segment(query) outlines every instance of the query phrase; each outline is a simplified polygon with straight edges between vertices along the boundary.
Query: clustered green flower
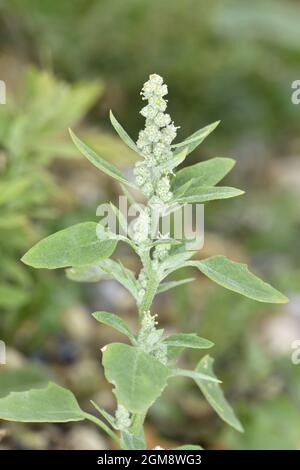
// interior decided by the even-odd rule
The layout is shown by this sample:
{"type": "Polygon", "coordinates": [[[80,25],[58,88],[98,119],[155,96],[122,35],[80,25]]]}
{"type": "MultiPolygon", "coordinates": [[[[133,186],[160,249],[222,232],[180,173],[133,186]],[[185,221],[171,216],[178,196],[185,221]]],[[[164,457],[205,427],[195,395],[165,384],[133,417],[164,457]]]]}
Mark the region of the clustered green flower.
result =
{"type": "Polygon", "coordinates": [[[150,310],[149,312],[145,312],[141,322],[141,326],[140,331],[138,337],[138,343],[141,348],[146,352],[151,354],[158,359],[158,360],[166,365],[168,360],[167,355],[167,346],[163,343],[161,341],[164,331],[163,329],[157,329],[156,327],[158,323],[156,319],[158,315],[151,315],[150,310]]]}
{"type": "Polygon", "coordinates": [[[122,405],[118,404],[117,411],[116,409],[115,416],[115,428],[121,431],[125,431],[129,428],[131,424],[131,420],[130,415],[127,409],[122,405]]]}

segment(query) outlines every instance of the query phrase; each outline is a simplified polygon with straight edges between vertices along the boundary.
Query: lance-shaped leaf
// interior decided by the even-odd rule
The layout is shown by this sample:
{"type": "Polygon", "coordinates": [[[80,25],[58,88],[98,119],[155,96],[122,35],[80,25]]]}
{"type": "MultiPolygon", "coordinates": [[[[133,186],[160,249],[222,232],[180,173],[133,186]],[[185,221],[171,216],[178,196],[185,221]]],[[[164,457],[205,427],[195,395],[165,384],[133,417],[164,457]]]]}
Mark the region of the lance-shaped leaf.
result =
{"type": "Polygon", "coordinates": [[[128,410],[133,413],[145,413],[148,409],[161,394],[167,383],[167,379],[171,374],[171,370],[152,356],[135,347],[117,343],[107,345],[103,353],[103,364],[107,380],[115,386],[114,392],[120,405],[121,403],[128,410]]]}
{"type": "Polygon", "coordinates": [[[186,184],[190,181],[193,180],[191,185],[199,187],[200,186],[214,186],[226,176],[233,167],[235,163],[234,159],[217,157],[206,161],[197,163],[193,165],[184,168],[178,171],[172,181],[172,188],[175,193],[179,192],[181,187],[186,184]]]}
{"type": "MultiPolygon", "coordinates": [[[[185,183],[177,187],[174,186],[174,188],[172,185],[172,189],[174,193],[175,197],[175,199],[180,197],[184,195],[191,186],[192,188],[193,182],[194,184],[194,180],[193,178],[191,179],[185,183]]],[[[176,178],[175,179],[176,181],[176,178]]]]}
{"type": "Polygon", "coordinates": [[[259,278],[250,272],[246,264],[234,262],[224,256],[218,255],[199,261],[191,261],[186,264],[196,267],[205,275],[218,284],[230,290],[234,291],[252,299],[262,302],[273,303],[284,303],[288,302],[287,297],[259,278]]]}
{"type": "Polygon", "coordinates": [[[192,186],[181,196],[176,198],[174,202],[181,204],[194,203],[203,203],[214,200],[232,198],[244,194],[244,191],[240,190],[236,188],[228,187],[203,186],[199,187],[192,186]]]}
{"type": "Polygon", "coordinates": [[[113,114],[113,111],[112,113],[111,109],[109,114],[111,123],[119,136],[126,145],[134,151],[138,153],[139,154],[140,153],[135,143],[117,120],[113,114]]]}
{"type": "Polygon", "coordinates": [[[157,291],[158,294],[161,293],[165,292],[173,288],[192,282],[196,278],[187,278],[177,281],[172,281],[161,283],[158,288],[157,291]]]}
{"type": "Polygon", "coordinates": [[[66,269],[66,274],[67,278],[75,282],[91,283],[98,282],[104,279],[110,279],[110,276],[96,264],[80,267],[74,267],[66,269]]]}
{"type": "Polygon", "coordinates": [[[192,134],[192,135],[180,143],[172,146],[174,148],[176,148],[175,155],[179,152],[182,147],[187,147],[187,154],[191,153],[197,146],[201,144],[208,135],[219,125],[220,121],[217,121],[213,123],[209,125],[208,125],[192,134]]]}
{"type": "Polygon", "coordinates": [[[92,399],[91,402],[91,403],[103,418],[109,423],[112,428],[117,429],[116,424],[116,420],[114,416],[113,416],[105,410],[97,405],[92,399]]]}
{"type": "MultiPolygon", "coordinates": [[[[232,408],[229,404],[225,398],[222,390],[218,383],[207,382],[195,380],[201,390],[206,399],[221,418],[230,425],[239,431],[243,433],[243,428],[240,422],[236,416],[232,408]]],[[[196,368],[197,373],[198,372],[207,374],[214,378],[215,376],[213,369],[213,364],[214,360],[208,355],[201,359],[196,368]]]]}
{"type": "Polygon", "coordinates": [[[68,390],[53,383],[49,383],[47,388],[18,392],[12,392],[5,397],[0,399],[0,419],[11,421],[26,422],[36,423],[41,422],[56,423],[72,421],[79,421],[85,419],[84,413],[80,408],[73,394],[68,390]]]}
{"type": "Polygon", "coordinates": [[[194,379],[194,380],[212,382],[217,383],[221,383],[221,381],[215,377],[208,375],[204,370],[204,372],[196,370],[195,371],[186,369],[176,368],[177,369],[172,369],[172,376],[175,377],[179,376],[182,377],[186,377],[194,379]]]}
{"type": "Polygon", "coordinates": [[[134,335],[125,321],[115,314],[108,312],[101,311],[97,311],[97,312],[92,313],[92,315],[95,319],[101,323],[102,323],[115,329],[121,333],[127,336],[132,342],[134,345],[136,342],[135,337],[134,335]]]}
{"type": "Polygon", "coordinates": [[[73,141],[76,146],[81,153],[94,165],[99,169],[110,176],[122,183],[131,186],[135,188],[135,185],[127,180],[125,176],[122,173],[122,172],[109,162],[108,162],[94,151],[90,148],[75,135],[71,129],[69,129],[70,134],[73,141]]]}
{"type": "Polygon", "coordinates": [[[179,334],[171,335],[164,339],[162,342],[168,346],[180,347],[189,348],[200,349],[204,349],[211,348],[214,344],[214,343],[204,338],[200,337],[193,333],[191,334],[179,334]]]}
{"type": "Polygon", "coordinates": [[[73,266],[74,267],[92,264],[104,258],[108,258],[114,252],[116,245],[116,240],[100,240],[96,233],[97,225],[95,222],[84,222],[86,223],[77,224],[68,228],[55,233],[42,240],[35,245],[23,256],[22,261],[26,264],[36,268],[42,268],[53,269],[73,266]]]}
{"type": "Polygon", "coordinates": [[[185,149],[182,149],[170,159],[166,161],[161,163],[159,166],[159,170],[162,171],[170,172],[184,161],[187,155],[187,147],[183,148],[185,149]]]}
{"type": "Polygon", "coordinates": [[[122,230],[121,234],[125,236],[127,235],[128,231],[128,225],[127,220],[125,216],[114,204],[110,202],[110,205],[116,217],[119,222],[120,226],[120,230],[122,230]]]}
{"type": "Polygon", "coordinates": [[[183,265],[183,263],[190,259],[197,252],[193,251],[179,251],[173,254],[172,254],[165,259],[161,264],[160,269],[161,272],[163,277],[165,277],[169,274],[176,269],[177,269],[183,265]]]}
{"type": "Polygon", "coordinates": [[[121,262],[118,262],[110,259],[100,260],[99,265],[102,270],[106,272],[110,277],[115,279],[125,288],[132,294],[134,298],[138,298],[138,291],[137,284],[134,273],[129,269],[124,267],[121,262]]]}

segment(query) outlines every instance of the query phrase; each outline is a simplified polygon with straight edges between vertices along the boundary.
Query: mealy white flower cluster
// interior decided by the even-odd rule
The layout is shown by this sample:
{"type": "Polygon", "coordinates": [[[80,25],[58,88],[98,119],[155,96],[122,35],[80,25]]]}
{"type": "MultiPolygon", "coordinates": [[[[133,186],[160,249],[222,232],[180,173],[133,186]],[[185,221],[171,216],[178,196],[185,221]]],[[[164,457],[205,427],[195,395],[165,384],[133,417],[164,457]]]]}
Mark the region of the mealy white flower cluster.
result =
{"type": "MultiPolygon", "coordinates": [[[[167,85],[163,83],[163,78],[156,74],[152,74],[144,85],[141,94],[143,99],[148,101],[147,105],[141,109],[141,114],[146,118],[145,127],[139,134],[137,142],[137,146],[144,160],[136,163],[134,168],[134,172],[136,183],[143,193],[148,199],[148,206],[153,210],[162,211],[171,200],[173,196],[171,189],[170,178],[171,170],[167,169],[167,165],[160,166],[174,156],[171,148],[171,144],[177,133],[177,129],[171,119],[170,115],[166,113],[167,103],[165,96],[168,92],[167,85]]],[[[150,211],[146,209],[140,215],[134,227],[134,239],[138,244],[142,244],[149,236],[149,228],[151,224],[151,215],[150,211]]],[[[154,259],[161,260],[167,256],[170,246],[157,246],[154,251],[154,259]]]]}
{"type": "Polygon", "coordinates": [[[163,78],[156,74],[152,74],[144,85],[141,94],[143,99],[149,102],[141,111],[146,120],[144,129],[139,134],[137,142],[137,146],[145,161],[139,162],[135,165],[134,172],[137,184],[145,195],[150,199],[149,203],[164,204],[171,200],[172,196],[168,174],[171,173],[167,170],[159,171],[159,165],[167,160],[172,158],[173,154],[171,148],[171,144],[177,133],[177,128],[171,120],[171,117],[165,111],[167,107],[167,101],[163,98],[168,92],[167,85],[163,83],[163,78]]]}
{"type": "Polygon", "coordinates": [[[137,244],[141,244],[147,240],[149,236],[150,230],[151,219],[150,218],[150,211],[148,208],[144,208],[146,209],[141,210],[139,215],[137,219],[135,220],[133,228],[133,232],[132,237],[137,244]]]}
{"type": "Polygon", "coordinates": [[[162,329],[157,329],[156,326],[158,322],[156,321],[157,315],[153,315],[149,312],[145,312],[142,319],[140,331],[138,337],[138,343],[141,348],[146,352],[152,354],[157,359],[164,364],[167,364],[168,359],[167,356],[167,347],[161,340],[164,330],[162,329]]]}
{"type": "Polygon", "coordinates": [[[130,415],[126,408],[122,405],[119,404],[115,414],[115,428],[121,431],[124,431],[129,428],[131,424],[131,420],[130,415]]]}

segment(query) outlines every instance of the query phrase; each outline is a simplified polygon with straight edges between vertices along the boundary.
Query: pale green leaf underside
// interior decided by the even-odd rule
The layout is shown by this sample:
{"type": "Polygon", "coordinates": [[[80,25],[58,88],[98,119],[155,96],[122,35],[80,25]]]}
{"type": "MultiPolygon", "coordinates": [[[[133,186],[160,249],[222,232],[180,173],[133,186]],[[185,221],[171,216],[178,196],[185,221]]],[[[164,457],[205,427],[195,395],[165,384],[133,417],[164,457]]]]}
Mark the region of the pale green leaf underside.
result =
{"type": "Polygon", "coordinates": [[[166,171],[170,172],[184,161],[187,155],[187,148],[183,148],[185,149],[182,149],[170,159],[166,161],[161,163],[159,166],[160,171],[166,171]]]}
{"type": "Polygon", "coordinates": [[[36,423],[41,422],[56,423],[74,421],[80,421],[84,419],[84,413],[80,408],[73,394],[68,390],[55,384],[50,382],[46,388],[19,392],[12,392],[5,397],[0,399],[0,419],[11,421],[26,422],[36,423]]]}
{"type": "Polygon", "coordinates": [[[106,272],[101,269],[97,264],[93,264],[87,266],[77,267],[73,267],[66,270],[66,274],[67,278],[75,282],[90,283],[94,283],[104,279],[108,279],[109,277],[106,272]]]}
{"type": "MultiPolygon", "coordinates": [[[[225,398],[222,390],[218,383],[206,382],[196,379],[196,382],[206,399],[221,418],[230,425],[239,431],[243,433],[243,428],[240,422],[236,416],[232,408],[229,404],[225,398]]],[[[213,371],[213,359],[209,356],[205,356],[197,365],[196,371],[207,374],[215,378],[215,375],[213,371]]]]}
{"type": "Polygon", "coordinates": [[[169,346],[170,346],[199,349],[204,349],[211,348],[214,344],[214,343],[204,338],[200,337],[195,334],[186,334],[182,333],[184,334],[177,334],[169,336],[162,341],[169,346]]]}
{"type": "Polygon", "coordinates": [[[234,262],[224,256],[218,255],[199,261],[190,261],[188,264],[196,267],[205,275],[218,284],[228,289],[241,294],[252,299],[262,302],[273,303],[285,303],[288,301],[287,297],[259,278],[250,272],[246,264],[234,262]]]}
{"type": "Polygon", "coordinates": [[[124,267],[121,262],[119,262],[109,259],[104,259],[99,262],[100,268],[106,272],[110,276],[116,280],[126,289],[132,294],[134,298],[137,298],[138,292],[136,280],[133,271],[129,270],[130,269],[124,267]]]}
{"type": "Polygon", "coordinates": [[[109,423],[112,428],[116,429],[116,421],[114,416],[113,416],[105,410],[97,405],[92,399],[91,402],[92,404],[102,417],[109,423]]]}
{"type": "Polygon", "coordinates": [[[160,284],[157,290],[157,294],[165,292],[173,288],[175,288],[191,282],[195,280],[195,278],[188,278],[177,281],[173,281],[165,282],[160,284]]]}
{"type": "Polygon", "coordinates": [[[113,328],[125,335],[134,343],[135,343],[135,337],[129,327],[124,320],[123,320],[115,314],[108,312],[101,311],[97,311],[97,312],[92,313],[92,315],[97,321],[113,328]]]}
{"type": "Polygon", "coordinates": [[[120,170],[115,167],[115,166],[108,162],[94,151],[90,148],[75,135],[71,129],[69,129],[70,134],[72,139],[74,143],[78,149],[92,164],[105,173],[122,183],[130,186],[135,187],[135,185],[127,180],[120,170]]]}
{"type": "Polygon", "coordinates": [[[235,163],[234,159],[217,157],[206,161],[200,162],[190,166],[184,168],[178,171],[172,182],[172,187],[173,191],[177,192],[181,186],[187,184],[193,178],[192,186],[196,185],[199,186],[214,186],[226,176],[233,167],[235,163]]]}
{"type": "Polygon", "coordinates": [[[16,392],[25,391],[32,388],[36,389],[45,387],[49,381],[49,371],[45,368],[33,364],[31,365],[26,365],[21,368],[15,369],[5,369],[1,372],[0,377],[0,398],[4,397],[11,392],[16,392]]]}
{"type": "Polygon", "coordinates": [[[193,251],[179,251],[172,254],[170,255],[161,263],[160,270],[163,274],[163,276],[167,276],[166,275],[171,273],[173,271],[172,270],[176,269],[193,256],[197,252],[193,251]]]}
{"type": "Polygon", "coordinates": [[[135,347],[130,346],[118,343],[114,343],[107,346],[103,353],[103,364],[107,380],[115,386],[114,392],[120,405],[121,403],[128,410],[133,413],[145,413],[148,409],[160,395],[167,384],[167,380],[171,373],[170,369],[165,366],[152,356],[135,347]]]}
{"type": "Polygon", "coordinates": [[[176,148],[175,154],[179,152],[180,152],[181,147],[187,147],[187,154],[191,153],[197,146],[201,144],[208,135],[217,127],[220,122],[221,121],[217,121],[213,123],[208,125],[203,128],[200,129],[194,133],[189,137],[180,143],[178,144],[173,145],[173,148],[176,148]]]}
{"type": "Polygon", "coordinates": [[[130,148],[134,151],[140,154],[136,144],[135,143],[117,120],[113,114],[113,111],[112,113],[111,109],[109,114],[111,123],[119,136],[124,143],[130,148]]]}
{"type": "Polygon", "coordinates": [[[216,383],[221,383],[221,381],[215,377],[208,375],[205,371],[201,372],[197,370],[190,370],[178,368],[176,369],[172,369],[172,376],[175,377],[184,377],[191,378],[194,380],[200,381],[204,381],[216,383]]]}
{"type": "Polygon", "coordinates": [[[55,233],[40,241],[35,245],[23,256],[22,261],[26,264],[36,268],[43,268],[52,269],[68,267],[75,267],[93,264],[101,259],[109,257],[114,252],[117,242],[114,240],[99,240],[96,232],[97,224],[93,222],[80,223],[55,233]]]}
{"type": "Polygon", "coordinates": [[[187,190],[182,196],[176,198],[175,201],[180,204],[191,203],[203,203],[214,200],[232,198],[244,194],[244,191],[232,187],[204,186],[196,187],[192,185],[187,190]]]}

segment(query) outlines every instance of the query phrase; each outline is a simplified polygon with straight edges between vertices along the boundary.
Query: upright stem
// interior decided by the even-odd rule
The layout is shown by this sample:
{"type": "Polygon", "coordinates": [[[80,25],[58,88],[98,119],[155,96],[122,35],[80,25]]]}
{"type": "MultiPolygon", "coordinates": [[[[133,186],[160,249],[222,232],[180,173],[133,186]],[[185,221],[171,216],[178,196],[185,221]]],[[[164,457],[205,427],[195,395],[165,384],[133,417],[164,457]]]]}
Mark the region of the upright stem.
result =
{"type": "Polygon", "coordinates": [[[148,280],[144,295],[141,303],[138,308],[140,318],[142,318],[145,313],[150,309],[152,302],[157,290],[159,283],[157,277],[157,273],[153,270],[150,253],[149,249],[140,253],[140,257],[144,268],[147,275],[148,280]]]}

